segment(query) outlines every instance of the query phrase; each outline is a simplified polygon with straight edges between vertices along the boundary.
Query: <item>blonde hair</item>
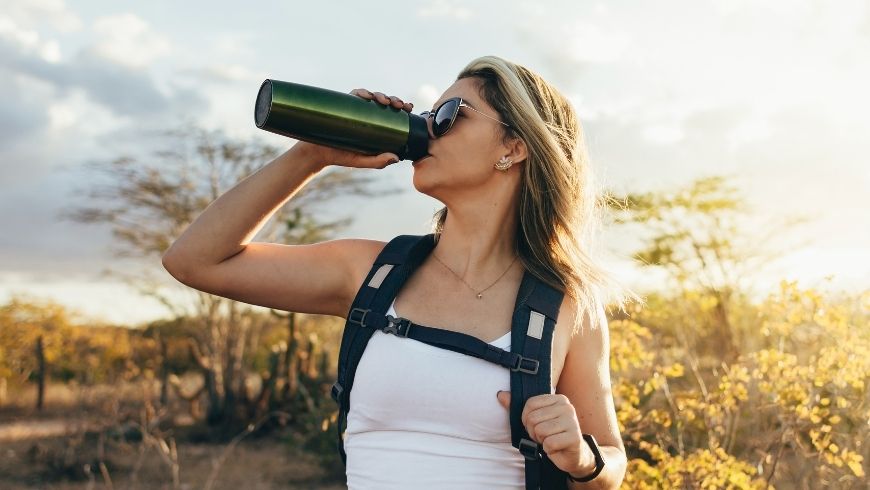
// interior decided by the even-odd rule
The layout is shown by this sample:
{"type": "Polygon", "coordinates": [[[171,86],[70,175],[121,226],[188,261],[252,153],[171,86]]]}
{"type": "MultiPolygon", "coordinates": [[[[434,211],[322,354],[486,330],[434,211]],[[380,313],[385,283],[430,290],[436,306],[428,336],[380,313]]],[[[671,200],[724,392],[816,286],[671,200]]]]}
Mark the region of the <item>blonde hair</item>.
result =
{"type": "MultiPolygon", "coordinates": [[[[501,126],[505,143],[514,138],[520,138],[527,145],[528,157],[521,165],[522,177],[518,209],[518,223],[515,244],[520,260],[528,271],[542,281],[562,291],[575,301],[573,334],[583,323],[580,319],[587,315],[593,328],[604,319],[604,306],[612,300],[623,310],[627,299],[640,299],[635,293],[621,286],[613,277],[590,253],[604,206],[594,186],[580,124],[572,105],[560,92],[531,70],[496,56],[483,56],[472,61],[457,75],[457,80],[472,77],[481,80],[480,94],[511,128],[501,126]]],[[[447,217],[447,207],[434,214],[434,233],[439,239],[447,217]]]]}

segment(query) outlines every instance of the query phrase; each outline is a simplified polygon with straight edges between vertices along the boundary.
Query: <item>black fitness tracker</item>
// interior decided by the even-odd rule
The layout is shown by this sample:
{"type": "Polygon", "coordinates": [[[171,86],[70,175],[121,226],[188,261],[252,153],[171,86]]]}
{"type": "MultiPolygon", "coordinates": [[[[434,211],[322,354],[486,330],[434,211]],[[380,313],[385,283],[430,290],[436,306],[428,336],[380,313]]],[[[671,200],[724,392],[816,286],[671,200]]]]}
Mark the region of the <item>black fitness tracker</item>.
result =
{"type": "Polygon", "coordinates": [[[595,468],[591,474],[580,478],[573,478],[570,473],[566,473],[570,481],[577,482],[587,482],[593,480],[603,470],[605,462],[600,452],[598,444],[592,435],[584,433],[582,436],[586,441],[594,454],[595,462],[595,468]]]}

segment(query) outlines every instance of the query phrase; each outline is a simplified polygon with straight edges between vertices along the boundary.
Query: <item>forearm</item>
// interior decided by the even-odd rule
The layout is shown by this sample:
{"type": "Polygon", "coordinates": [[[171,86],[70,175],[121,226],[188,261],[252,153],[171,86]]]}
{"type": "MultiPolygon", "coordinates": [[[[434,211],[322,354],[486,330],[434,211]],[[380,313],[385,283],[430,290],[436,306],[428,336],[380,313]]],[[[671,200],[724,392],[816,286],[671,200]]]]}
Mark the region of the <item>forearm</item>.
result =
{"type": "Polygon", "coordinates": [[[324,167],[304,147],[297,144],[278,157],[243,180],[213,201],[185,230],[175,241],[164,254],[164,264],[174,262],[189,267],[217,264],[241,251],[253,238],[275,212],[324,167]]]}
{"type": "MultiPolygon", "coordinates": [[[[610,446],[599,446],[601,455],[605,462],[604,467],[601,472],[592,480],[588,482],[573,482],[568,479],[568,488],[572,490],[579,490],[618,489],[622,483],[624,478],[627,464],[625,455],[618,447],[610,446]]],[[[592,473],[594,466],[594,460],[591,466],[585,471],[572,472],[572,476],[577,477],[582,477],[592,473]]]]}

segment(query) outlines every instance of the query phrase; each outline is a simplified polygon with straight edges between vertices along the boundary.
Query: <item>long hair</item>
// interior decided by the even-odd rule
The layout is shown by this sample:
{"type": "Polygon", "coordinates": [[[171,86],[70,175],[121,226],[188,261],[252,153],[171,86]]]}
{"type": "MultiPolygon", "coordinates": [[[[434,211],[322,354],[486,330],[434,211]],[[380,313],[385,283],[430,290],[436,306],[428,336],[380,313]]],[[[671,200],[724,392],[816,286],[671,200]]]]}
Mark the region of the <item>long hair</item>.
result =
{"type": "MultiPolygon", "coordinates": [[[[623,310],[627,299],[639,299],[635,293],[621,286],[614,278],[592,255],[593,240],[599,227],[604,206],[594,185],[580,123],[570,102],[557,90],[537,74],[522,66],[495,56],[483,56],[472,61],[457,75],[457,80],[472,77],[481,81],[481,95],[511,128],[500,126],[505,144],[512,138],[521,138],[526,144],[529,156],[521,165],[522,177],[518,209],[518,222],[515,245],[519,258],[528,271],[542,281],[562,291],[574,300],[576,306],[573,333],[584,323],[580,320],[587,315],[593,328],[604,320],[604,306],[612,301],[623,310]]],[[[438,240],[447,218],[447,207],[435,212],[433,231],[438,240]]]]}

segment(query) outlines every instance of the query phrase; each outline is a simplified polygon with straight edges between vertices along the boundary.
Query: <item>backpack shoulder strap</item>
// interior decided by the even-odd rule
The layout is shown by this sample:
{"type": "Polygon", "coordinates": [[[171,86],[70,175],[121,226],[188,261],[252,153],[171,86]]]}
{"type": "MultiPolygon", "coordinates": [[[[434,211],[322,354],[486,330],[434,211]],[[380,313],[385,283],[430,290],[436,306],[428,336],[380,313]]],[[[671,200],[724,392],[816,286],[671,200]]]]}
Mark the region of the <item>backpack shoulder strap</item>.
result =
{"type": "Polygon", "coordinates": [[[567,489],[567,475],[555,466],[548,458],[541,445],[533,441],[522,423],[521,417],[523,409],[528,399],[537,395],[554,393],[551,376],[552,341],[564,293],[550,286],[526,271],[520,286],[512,322],[511,351],[519,353],[524,357],[537,360],[537,365],[532,369],[511,372],[511,397],[510,418],[512,443],[525,457],[526,490],[553,489],[567,489]]]}
{"type": "Polygon", "coordinates": [[[346,454],[343,447],[344,424],[350,408],[350,395],[358,363],[375,329],[366,327],[369,319],[384,315],[401,287],[410,275],[421,263],[434,247],[434,234],[420,236],[416,235],[401,235],[389,241],[376,259],[359,289],[348,314],[342,338],[338,362],[337,381],[332,385],[331,396],[340,407],[337,421],[338,437],[338,447],[342,460],[346,465],[346,454]]]}

